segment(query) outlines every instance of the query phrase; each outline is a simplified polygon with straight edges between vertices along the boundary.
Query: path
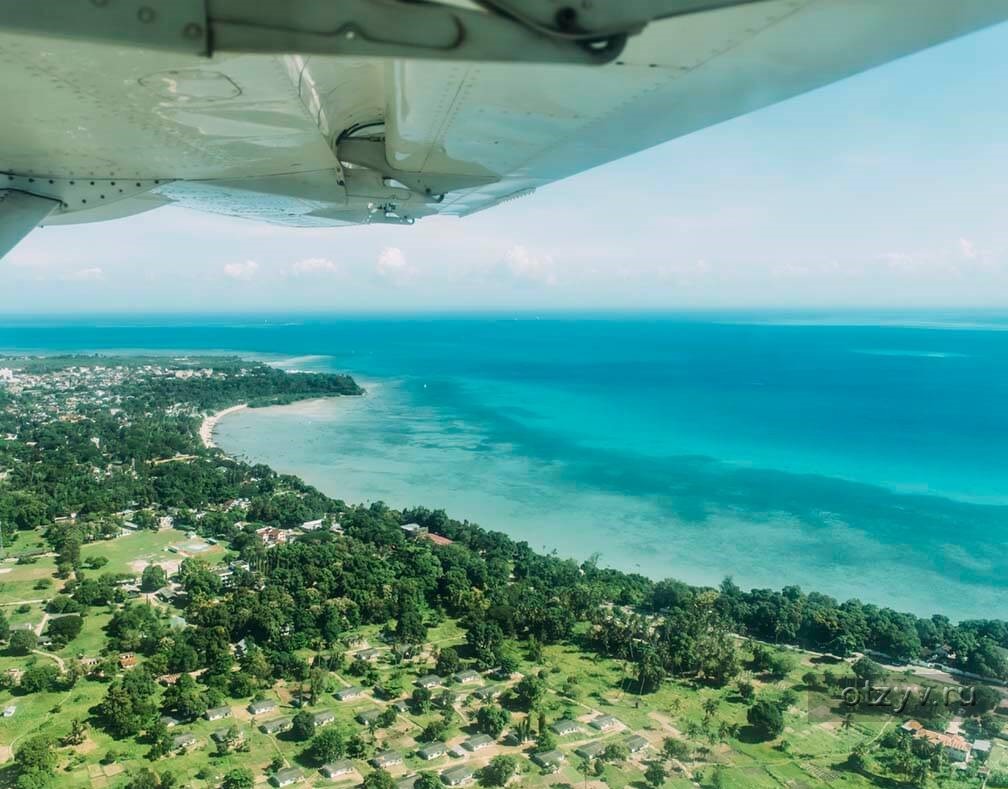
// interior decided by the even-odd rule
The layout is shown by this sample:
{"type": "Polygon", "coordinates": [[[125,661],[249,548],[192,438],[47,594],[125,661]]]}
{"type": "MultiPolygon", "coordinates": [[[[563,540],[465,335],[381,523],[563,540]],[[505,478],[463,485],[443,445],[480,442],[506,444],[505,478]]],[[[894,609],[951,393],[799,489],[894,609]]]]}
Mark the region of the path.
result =
{"type": "Polygon", "coordinates": [[[65,662],[63,658],[55,654],[38,649],[34,649],[32,652],[45,657],[50,658],[56,662],[61,672],[65,670],[65,662]]]}

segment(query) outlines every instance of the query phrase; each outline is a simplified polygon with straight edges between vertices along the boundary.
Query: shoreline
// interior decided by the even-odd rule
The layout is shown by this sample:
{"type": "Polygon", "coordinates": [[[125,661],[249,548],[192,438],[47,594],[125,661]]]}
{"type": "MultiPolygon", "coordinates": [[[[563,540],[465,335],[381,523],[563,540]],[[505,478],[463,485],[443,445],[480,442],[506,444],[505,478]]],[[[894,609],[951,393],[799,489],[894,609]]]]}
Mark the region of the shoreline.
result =
{"type": "Polygon", "coordinates": [[[248,408],[248,403],[242,403],[205,416],[199,429],[199,436],[204,447],[208,449],[213,449],[218,448],[213,440],[213,432],[220,419],[229,414],[248,408]]]}
{"type": "MultiPolygon", "coordinates": [[[[670,522],[658,530],[646,499],[631,498],[620,535],[614,535],[590,512],[620,505],[612,491],[601,491],[576,507],[516,507],[511,493],[489,484],[485,475],[465,476],[467,457],[438,455],[451,461],[445,469],[462,474],[468,482],[463,490],[441,489],[437,484],[418,492],[412,482],[394,483],[395,474],[402,474],[401,463],[410,463],[412,468],[427,467],[432,461],[429,451],[388,458],[380,447],[372,458],[367,440],[359,434],[362,424],[370,436],[381,434],[379,423],[396,422],[408,407],[394,398],[370,418],[358,411],[339,427],[329,409],[297,408],[309,401],[263,408],[276,415],[247,431],[226,450],[251,462],[262,462],[282,473],[295,475],[327,495],[363,505],[378,499],[395,508],[407,507],[424,496],[437,499],[437,507],[524,541],[544,552],[554,550],[581,560],[599,552],[607,566],[659,580],[670,576],[695,586],[715,586],[726,576],[734,576],[746,588],[772,588],[781,566],[769,560],[752,561],[738,545],[740,535],[767,543],[767,555],[786,563],[788,554],[783,545],[809,544],[817,535],[786,518],[753,520],[728,512],[716,512],[703,529],[670,522]],[[732,547],[720,561],[682,560],[691,551],[712,541],[732,547]],[[357,458],[349,467],[331,452],[350,434],[357,458]],[[308,435],[322,440],[317,448],[306,452],[308,435]],[[483,502],[474,501],[473,490],[480,490],[483,502]],[[272,432],[269,442],[255,438],[272,432]],[[529,523],[538,523],[542,529],[529,530],[529,523]],[[286,412],[291,419],[273,421],[286,412]],[[570,519],[580,519],[576,528],[570,519]]],[[[789,580],[793,584],[844,600],[856,598],[924,618],[940,611],[955,621],[982,617],[997,606],[997,589],[990,589],[977,600],[964,605],[948,602],[965,593],[963,584],[926,567],[914,574],[913,592],[898,588],[876,573],[862,570],[856,583],[823,555],[815,554],[816,571],[796,566],[789,580]],[[946,590],[937,596],[933,588],[946,590]]],[[[838,545],[864,548],[866,544],[852,528],[850,540],[843,532],[835,535],[838,545]]],[[[382,388],[369,381],[369,396],[382,388]]],[[[500,479],[513,480],[505,468],[500,479]]]]}
{"type": "MultiPolygon", "coordinates": [[[[222,449],[214,442],[213,433],[217,426],[224,417],[236,412],[254,408],[248,403],[242,403],[205,416],[199,430],[199,435],[204,447],[208,449],[222,449]]],[[[292,409],[300,406],[311,405],[335,400],[345,397],[363,397],[367,395],[367,391],[360,395],[327,395],[306,398],[288,403],[281,403],[256,407],[255,410],[267,411],[271,409],[292,409]]]]}

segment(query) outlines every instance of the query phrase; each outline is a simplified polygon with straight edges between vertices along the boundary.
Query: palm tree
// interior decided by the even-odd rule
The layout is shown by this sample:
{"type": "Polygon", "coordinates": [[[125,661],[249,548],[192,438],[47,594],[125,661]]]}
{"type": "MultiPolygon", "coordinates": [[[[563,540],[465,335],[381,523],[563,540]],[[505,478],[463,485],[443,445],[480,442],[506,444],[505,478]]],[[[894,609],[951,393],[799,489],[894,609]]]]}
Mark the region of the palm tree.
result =
{"type": "Polygon", "coordinates": [[[718,701],[713,697],[709,697],[703,702],[704,720],[705,722],[709,721],[718,710],[718,701]]]}

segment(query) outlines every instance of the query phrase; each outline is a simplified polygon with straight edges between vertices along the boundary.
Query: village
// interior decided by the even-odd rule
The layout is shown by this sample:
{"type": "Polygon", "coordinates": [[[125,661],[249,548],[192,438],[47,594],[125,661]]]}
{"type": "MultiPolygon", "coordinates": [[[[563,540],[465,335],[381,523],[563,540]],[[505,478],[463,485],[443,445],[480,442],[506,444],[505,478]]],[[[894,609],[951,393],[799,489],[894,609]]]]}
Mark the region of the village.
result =
{"type": "MultiPolygon", "coordinates": [[[[363,628],[344,643],[339,670],[325,672],[324,690],[309,694],[302,685],[282,681],[252,698],[211,707],[191,721],[163,715],[161,721],[171,734],[165,765],[188,768],[204,760],[222,772],[228,765],[250,765],[259,785],[353,786],[380,770],[407,789],[425,775],[435,775],[443,786],[460,786],[478,782],[494,757],[513,757],[512,781],[531,786],[624,786],[642,780],[651,762],[669,766],[669,785],[706,785],[717,765],[736,763],[742,755],[697,733],[696,712],[703,708],[705,694],[672,689],[642,699],[621,689],[623,667],[612,661],[591,660],[573,648],[551,648],[537,665],[523,660],[519,670],[509,673],[463,668],[445,675],[434,673],[440,652],[464,645],[463,633],[448,620],[432,630],[433,639],[405,658],[380,627],[363,628]],[[512,711],[506,725],[492,735],[480,730],[477,711],[510,696],[525,675],[543,675],[546,694],[535,717],[512,711]],[[312,736],[331,727],[360,740],[361,755],[308,764],[299,751],[306,741],[291,734],[298,714],[307,712],[312,736]],[[435,741],[423,739],[431,721],[453,720],[435,741]]],[[[8,757],[26,721],[38,719],[40,694],[20,695],[16,688],[25,668],[35,661],[78,662],[85,677],[61,707],[61,716],[95,702],[104,670],[132,671],[140,662],[133,653],[89,652],[85,645],[99,646],[108,614],[87,616],[85,632],[63,649],[55,649],[44,628],[54,619],[37,596],[12,601],[11,593],[54,569],[52,556],[39,555],[30,565],[9,557],[0,568],[0,600],[12,617],[12,628],[30,629],[39,635],[34,657],[0,657],[10,689],[0,692],[0,741],[8,757]]],[[[123,602],[141,602],[157,609],[175,627],[184,627],[184,593],[177,579],[180,562],[195,556],[208,563],[225,586],[233,573],[250,569],[241,559],[229,559],[220,544],[174,528],[166,510],[154,531],[138,530],[130,521],[113,540],[83,547],[86,555],[100,550],[128,576],[119,582],[123,602]],[[155,565],[165,569],[166,583],[152,592],[141,590],[142,569],[155,565]]],[[[949,762],[962,769],[1008,764],[1008,751],[1003,740],[966,739],[961,718],[950,721],[948,731],[933,732],[915,720],[887,719],[860,723],[881,735],[890,726],[941,747],[949,762]]],[[[859,729],[829,722],[811,728],[797,723],[788,727],[796,752],[807,737],[822,747],[825,738],[853,742],[859,729]]],[[[340,525],[329,518],[306,522],[294,530],[259,528],[256,536],[267,550],[323,528],[339,534],[340,525]]],[[[123,763],[91,764],[86,757],[68,786],[111,786],[123,763]]],[[[413,523],[401,527],[411,539],[451,542],[413,523]]],[[[93,729],[88,742],[95,753],[101,744],[114,751],[117,745],[93,729]]],[[[784,767],[751,769],[754,787],[784,767]]],[[[155,679],[165,690],[179,681],[181,674],[163,674],[155,679]]],[[[246,645],[237,642],[232,647],[239,662],[246,645]]],[[[233,501],[228,505],[241,508],[247,502],[233,501]]]]}

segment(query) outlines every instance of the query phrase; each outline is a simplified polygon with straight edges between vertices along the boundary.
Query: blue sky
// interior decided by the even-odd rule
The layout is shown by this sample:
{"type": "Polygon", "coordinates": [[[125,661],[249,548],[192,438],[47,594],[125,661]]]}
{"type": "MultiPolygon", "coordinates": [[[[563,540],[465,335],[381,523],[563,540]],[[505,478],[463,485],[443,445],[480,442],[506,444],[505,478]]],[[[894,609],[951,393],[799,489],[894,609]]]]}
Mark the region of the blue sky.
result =
{"type": "Polygon", "coordinates": [[[430,218],[410,228],[372,227],[317,230],[288,229],[167,208],[116,222],[37,230],[0,264],[0,308],[5,312],[272,310],[359,310],[742,307],[925,306],[1008,307],[1008,107],[1003,98],[1008,79],[1008,26],[1002,25],[547,187],[531,196],[464,219],[430,218]]]}

